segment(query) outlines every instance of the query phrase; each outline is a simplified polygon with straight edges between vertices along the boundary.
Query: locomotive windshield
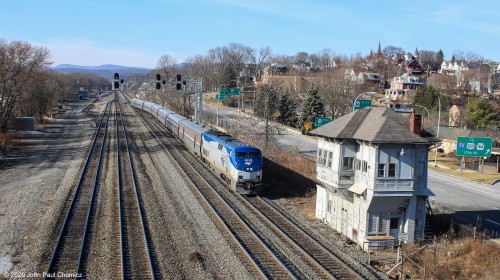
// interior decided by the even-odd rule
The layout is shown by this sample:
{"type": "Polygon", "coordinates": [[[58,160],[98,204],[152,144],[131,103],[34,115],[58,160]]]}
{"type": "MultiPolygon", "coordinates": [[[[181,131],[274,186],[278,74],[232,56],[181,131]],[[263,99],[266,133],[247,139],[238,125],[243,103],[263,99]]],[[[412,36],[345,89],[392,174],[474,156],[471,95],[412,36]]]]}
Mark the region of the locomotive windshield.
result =
{"type": "Polygon", "coordinates": [[[261,157],[261,153],[259,152],[236,152],[236,154],[235,154],[237,158],[256,157],[261,157]]]}

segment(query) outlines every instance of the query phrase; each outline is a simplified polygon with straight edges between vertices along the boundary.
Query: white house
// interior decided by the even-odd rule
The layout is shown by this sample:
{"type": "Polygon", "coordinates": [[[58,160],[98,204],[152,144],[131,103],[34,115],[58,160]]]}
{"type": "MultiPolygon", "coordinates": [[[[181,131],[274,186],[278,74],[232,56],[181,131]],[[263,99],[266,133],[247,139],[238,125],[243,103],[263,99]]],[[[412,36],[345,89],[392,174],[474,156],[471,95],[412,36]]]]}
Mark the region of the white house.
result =
{"type": "Polygon", "coordinates": [[[318,141],[317,178],[322,184],[317,186],[316,217],[329,224],[336,230],[366,249],[370,246],[389,246],[398,241],[398,233],[406,233],[408,242],[424,238],[427,197],[432,194],[427,188],[427,150],[430,142],[418,135],[421,131],[421,115],[412,115],[411,119],[384,107],[369,107],[348,114],[310,132],[320,137],[318,141]]]}
{"type": "Polygon", "coordinates": [[[466,71],[470,69],[465,65],[464,61],[458,62],[459,61],[454,61],[454,62],[450,60],[451,61],[443,61],[441,65],[441,67],[438,71],[439,73],[443,73],[451,75],[455,75],[460,73],[462,71],[466,71]]]}

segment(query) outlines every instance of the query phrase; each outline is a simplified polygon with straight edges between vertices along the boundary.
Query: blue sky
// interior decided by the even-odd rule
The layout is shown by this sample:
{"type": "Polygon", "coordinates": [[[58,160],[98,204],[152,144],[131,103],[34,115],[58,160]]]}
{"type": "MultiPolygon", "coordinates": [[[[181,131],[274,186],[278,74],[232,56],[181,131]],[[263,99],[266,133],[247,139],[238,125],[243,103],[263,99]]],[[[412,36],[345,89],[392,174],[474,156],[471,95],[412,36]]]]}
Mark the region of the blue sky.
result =
{"type": "Polygon", "coordinates": [[[340,54],[350,55],[359,52],[366,56],[371,49],[376,50],[379,40],[383,47],[389,45],[399,46],[412,53],[416,48],[435,51],[442,49],[445,55],[445,59],[449,59],[455,50],[472,51],[494,61],[500,61],[500,0],[475,1],[449,0],[430,1],[426,0],[416,1],[306,0],[143,0],[0,0],[0,37],[8,41],[19,40],[26,41],[36,46],[44,46],[50,50],[54,66],[65,63],[91,66],[106,64],[113,64],[154,68],[161,55],[168,54],[183,62],[187,57],[206,54],[209,49],[235,42],[257,49],[261,47],[270,46],[274,54],[293,55],[300,51],[313,53],[328,49],[340,54]]]}

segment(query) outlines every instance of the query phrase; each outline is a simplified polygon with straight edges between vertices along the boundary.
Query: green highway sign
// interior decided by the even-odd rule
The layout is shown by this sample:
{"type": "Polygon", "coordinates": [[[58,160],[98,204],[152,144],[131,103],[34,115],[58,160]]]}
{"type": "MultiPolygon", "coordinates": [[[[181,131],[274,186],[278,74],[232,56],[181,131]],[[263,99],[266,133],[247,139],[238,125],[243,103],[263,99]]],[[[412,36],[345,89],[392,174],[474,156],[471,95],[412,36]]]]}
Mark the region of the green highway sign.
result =
{"type": "Polygon", "coordinates": [[[490,157],[492,150],[492,138],[488,137],[467,137],[459,136],[457,139],[457,145],[456,154],[457,156],[480,157],[490,157]]]}
{"type": "Polygon", "coordinates": [[[326,124],[331,121],[331,118],[327,117],[315,117],[315,121],[314,125],[316,129],[317,128],[325,124],[326,124]]]}
{"type": "Polygon", "coordinates": [[[229,95],[239,95],[240,93],[240,89],[238,88],[231,88],[227,89],[220,89],[220,91],[218,95],[216,97],[217,100],[222,101],[226,100],[226,97],[229,95]]]}
{"type": "Polygon", "coordinates": [[[358,109],[362,109],[363,108],[372,106],[372,101],[370,100],[366,100],[356,99],[358,100],[353,100],[353,104],[352,106],[354,111],[358,109]]]}

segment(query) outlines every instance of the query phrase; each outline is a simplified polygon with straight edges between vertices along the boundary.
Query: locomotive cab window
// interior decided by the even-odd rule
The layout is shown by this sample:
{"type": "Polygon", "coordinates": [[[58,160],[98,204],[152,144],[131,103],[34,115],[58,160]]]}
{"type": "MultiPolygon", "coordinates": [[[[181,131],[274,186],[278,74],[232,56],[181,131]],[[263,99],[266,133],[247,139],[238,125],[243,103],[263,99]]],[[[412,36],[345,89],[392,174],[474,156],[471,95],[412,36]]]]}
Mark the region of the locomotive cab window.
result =
{"type": "Polygon", "coordinates": [[[261,153],[259,152],[237,152],[235,153],[236,157],[242,158],[245,157],[253,157],[251,158],[257,157],[261,157],[261,153]]]}
{"type": "Polygon", "coordinates": [[[261,153],[259,152],[249,152],[249,156],[252,157],[261,157],[261,153]]]}
{"type": "Polygon", "coordinates": [[[248,153],[246,152],[236,152],[235,156],[240,158],[244,157],[248,157],[248,153]]]}

